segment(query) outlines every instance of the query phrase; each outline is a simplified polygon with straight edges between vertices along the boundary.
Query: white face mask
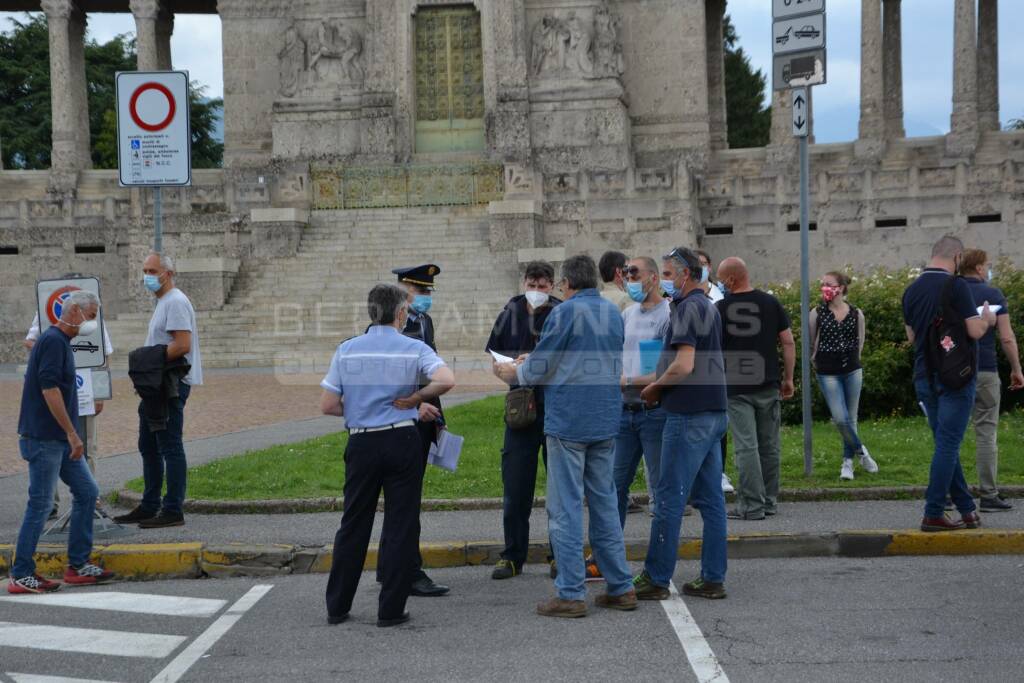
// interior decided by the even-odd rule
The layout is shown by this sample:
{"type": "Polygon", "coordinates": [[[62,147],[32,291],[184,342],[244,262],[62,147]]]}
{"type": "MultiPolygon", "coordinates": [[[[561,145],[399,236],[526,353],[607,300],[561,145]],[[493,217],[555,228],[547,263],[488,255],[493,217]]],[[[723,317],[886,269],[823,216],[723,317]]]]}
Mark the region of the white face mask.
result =
{"type": "Polygon", "coordinates": [[[549,294],[541,291],[532,290],[525,293],[526,298],[531,307],[535,309],[540,307],[547,303],[549,299],[549,294]]]}
{"type": "Polygon", "coordinates": [[[78,336],[88,336],[93,334],[99,329],[99,323],[94,319],[85,321],[78,327],[78,336]]]}

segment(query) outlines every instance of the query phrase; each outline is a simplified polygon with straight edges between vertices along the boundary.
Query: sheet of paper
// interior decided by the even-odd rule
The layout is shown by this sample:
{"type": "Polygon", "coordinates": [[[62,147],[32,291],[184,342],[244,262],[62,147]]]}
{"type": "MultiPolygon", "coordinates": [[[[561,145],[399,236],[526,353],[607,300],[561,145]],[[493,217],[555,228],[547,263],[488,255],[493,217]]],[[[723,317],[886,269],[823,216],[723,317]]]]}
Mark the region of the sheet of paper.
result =
{"type": "Polygon", "coordinates": [[[80,369],[76,371],[76,376],[78,400],[78,411],[80,416],[88,416],[95,415],[95,406],[92,382],[92,373],[91,369],[80,369]]]}
{"type": "Polygon", "coordinates": [[[437,442],[431,444],[428,456],[428,463],[452,472],[456,471],[461,453],[464,437],[452,433],[445,429],[440,432],[437,442]]]}
{"type": "MultiPolygon", "coordinates": [[[[1002,305],[989,305],[989,309],[994,313],[998,313],[1002,309],[1002,305]]],[[[978,306],[976,311],[980,314],[984,313],[983,312],[984,306],[978,306]]]]}
{"type": "Polygon", "coordinates": [[[510,363],[515,362],[513,358],[500,354],[490,349],[490,352],[496,363],[510,363]]]}

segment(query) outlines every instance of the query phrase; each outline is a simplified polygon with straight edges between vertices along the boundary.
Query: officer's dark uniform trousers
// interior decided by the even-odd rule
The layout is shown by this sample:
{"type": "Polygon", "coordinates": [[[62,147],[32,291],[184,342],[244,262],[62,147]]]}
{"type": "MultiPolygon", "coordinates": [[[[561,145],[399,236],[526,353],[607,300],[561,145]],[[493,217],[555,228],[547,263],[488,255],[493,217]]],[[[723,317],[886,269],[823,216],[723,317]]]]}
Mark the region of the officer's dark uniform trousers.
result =
{"type": "Polygon", "coordinates": [[[409,426],[388,430],[351,434],[345,452],[346,481],[344,489],[344,515],[335,539],[332,565],[326,596],[329,616],[338,616],[348,613],[362,572],[379,494],[383,490],[385,510],[382,537],[387,536],[388,544],[381,543],[378,559],[378,577],[382,584],[378,612],[379,619],[395,619],[403,614],[413,579],[413,570],[418,553],[419,517],[423,475],[422,442],[417,428],[409,426]]]}

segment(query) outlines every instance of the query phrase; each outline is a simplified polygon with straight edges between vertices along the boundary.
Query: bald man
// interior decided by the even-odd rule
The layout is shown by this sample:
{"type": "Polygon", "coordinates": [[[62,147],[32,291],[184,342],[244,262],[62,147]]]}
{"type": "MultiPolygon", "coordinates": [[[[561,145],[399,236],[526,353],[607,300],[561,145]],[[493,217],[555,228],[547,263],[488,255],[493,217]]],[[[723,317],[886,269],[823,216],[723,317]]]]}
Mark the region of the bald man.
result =
{"type": "Polygon", "coordinates": [[[774,296],[752,287],[746,263],[736,256],[722,260],[717,275],[730,294],[716,304],[722,319],[722,347],[727,369],[729,423],[733,438],[738,480],[736,486],[737,506],[727,514],[731,520],[762,520],[777,513],[780,463],[781,400],[794,396],[795,345],[787,313],[774,296]],[[781,345],[784,364],[780,370],[779,355],[781,345]]]}

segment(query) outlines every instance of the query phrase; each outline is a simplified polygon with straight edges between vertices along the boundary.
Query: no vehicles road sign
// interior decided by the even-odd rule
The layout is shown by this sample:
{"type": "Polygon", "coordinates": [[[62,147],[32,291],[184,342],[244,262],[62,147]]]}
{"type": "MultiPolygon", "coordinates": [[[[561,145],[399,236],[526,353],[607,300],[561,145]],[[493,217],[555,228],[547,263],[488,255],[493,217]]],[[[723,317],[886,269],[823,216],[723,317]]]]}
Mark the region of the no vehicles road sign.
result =
{"type": "Polygon", "coordinates": [[[120,186],[182,186],[191,184],[191,139],[189,118],[188,73],[184,71],[162,71],[158,72],[118,72],[116,77],[119,177],[120,186]]]}
{"type": "MultiPolygon", "coordinates": [[[[37,282],[37,309],[40,334],[59,321],[66,300],[75,290],[86,290],[100,297],[100,287],[98,279],[94,277],[69,277],[52,280],[42,280],[37,282]]],[[[105,345],[103,337],[103,325],[102,321],[103,309],[101,304],[97,320],[100,324],[93,334],[72,338],[71,345],[77,369],[102,367],[105,357],[105,345]]]]}

